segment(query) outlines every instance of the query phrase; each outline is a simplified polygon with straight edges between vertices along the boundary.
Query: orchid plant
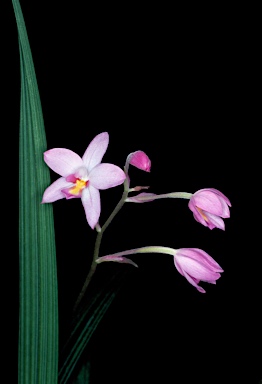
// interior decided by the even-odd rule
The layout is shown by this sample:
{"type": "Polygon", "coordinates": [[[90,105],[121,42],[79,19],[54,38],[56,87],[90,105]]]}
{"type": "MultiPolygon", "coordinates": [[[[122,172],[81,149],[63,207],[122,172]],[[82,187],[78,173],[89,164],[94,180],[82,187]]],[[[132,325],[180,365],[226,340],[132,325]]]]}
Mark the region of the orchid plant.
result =
{"type": "Polygon", "coordinates": [[[173,192],[159,195],[145,192],[130,196],[130,193],[150,188],[146,186],[137,186],[130,189],[129,165],[132,165],[146,172],[151,172],[151,161],[145,152],[139,150],[128,154],[123,171],[116,165],[101,162],[109,143],[109,136],[108,132],[102,132],[95,137],[88,146],[82,158],[77,154],[65,148],[55,148],[44,152],[44,160],[51,169],[61,176],[44,191],[42,203],[50,203],[63,198],[69,199],[76,198],[81,198],[87,221],[91,229],[96,229],[98,234],[91,267],[75,306],[77,307],[89,284],[98,264],[109,261],[132,264],[133,266],[138,267],[127,255],[146,253],[161,253],[173,256],[175,267],[181,275],[201,293],[205,292],[204,288],[199,285],[200,281],[216,284],[224,269],[205,251],[197,248],[187,248],[175,249],[167,247],[151,245],[99,257],[99,249],[103,233],[116,215],[126,202],[137,203],[151,202],[157,199],[168,198],[181,198],[189,200],[188,207],[193,213],[194,219],[211,230],[215,228],[225,229],[224,218],[230,218],[229,208],[231,204],[228,198],[218,190],[213,188],[205,188],[194,193],[180,192],[173,192]],[[118,204],[104,225],[100,226],[99,221],[101,206],[99,190],[114,187],[121,184],[124,186],[123,194],[118,204]]]}
{"type": "Polygon", "coordinates": [[[171,198],[180,198],[188,201],[188,207],[192,212],[195,220],[211,230],[215,228],[225,230],[224,219],[230,217],[230,200],[218,190],[213,188],[204,188],[194,193],[182,192],[173,192],[162,194],[147,192],[149,186],[138,186],[132,187],[129,172],[129,165],[150,173],[152,161],[144,151],[138,150],[128,155],[123,169],[116,165],[101,162],[109,144],[109,134],[105,132],[98,133],[87,147],[82,157],[67,148],[47,149],[44,123],[38,86],[27,32],[19,0],[12,0],[17,26],[21,76],[20,126],[19,137],[19,300],[19,323],[18,380],[19,384],[37,383],[42,384],[68,384],[77,361],[100,320],[113,299],[114,294],[113,289],[104,295],[99,293],[92,299],[91,305],[81,312],[79,307],[99,264],[106,262],[124,263],[139,267],[132,259],[132,254],[159,253],[172,256],[177,270],[191,285],[201,293],[205,292],[200,282],[215,284],[224,269],[204,250],[196,248],[172,248],[161,245],[143,245],[138,248],[119,251],[113,254],[100,255],[100,248],[103,234],[116,215],[126,203],[150,203],[158,199],[171,198]],[[87,223],[91,230],[97,232],[92,262],[74,307],[76,323],[71,335],[75,336],[84,322],[84,327],[76,341],[69,345],[69,351],[59,371],[59,355],[58,286],[56,264],[56,250],[54,221],[52,203],[61,199],[69,200],[74,198],[81,199],[87,223]],[[104,224],[100,223],[101,208],[100,191],[115,187],[123,184],[123,193],[117,205],[104,224]],[[61,176],[51,184],[50,169],[61,176]]]}

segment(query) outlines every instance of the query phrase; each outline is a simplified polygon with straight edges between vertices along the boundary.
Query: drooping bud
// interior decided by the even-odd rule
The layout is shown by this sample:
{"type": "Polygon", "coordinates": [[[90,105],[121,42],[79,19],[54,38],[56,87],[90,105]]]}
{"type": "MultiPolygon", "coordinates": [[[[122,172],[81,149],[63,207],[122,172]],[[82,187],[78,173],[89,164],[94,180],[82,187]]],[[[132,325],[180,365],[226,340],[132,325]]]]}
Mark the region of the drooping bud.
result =
{"type": "Polygon", "coordinates": [[[143,151],[139,150],[135,152],[129,154],[127,158],[127,164],[130,164],[144,171],[149,172],[150,172],[151,166],[151,161],[147,155],[143,151]]]}

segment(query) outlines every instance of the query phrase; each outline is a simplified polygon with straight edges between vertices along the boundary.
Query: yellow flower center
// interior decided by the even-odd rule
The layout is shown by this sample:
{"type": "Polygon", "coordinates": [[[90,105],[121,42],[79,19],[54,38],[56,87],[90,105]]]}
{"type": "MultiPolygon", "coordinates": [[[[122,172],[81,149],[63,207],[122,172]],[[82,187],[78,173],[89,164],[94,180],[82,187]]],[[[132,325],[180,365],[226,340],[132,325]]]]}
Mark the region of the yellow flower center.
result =
{"type": "Polygon", "coordinates": [[[199,212],[206,222],[207,220],[208,222],[208,219],[206,215],[204,214],[203,210],[198,207],[196,207],[199,212]]]}
{"type": "Polygon", "coordinates": [[[70,189],[70,193],[74,195],[78,195],[87,185],[88,181],[77,179],[75,183],[75,186],[74,187],[70,189]]]}

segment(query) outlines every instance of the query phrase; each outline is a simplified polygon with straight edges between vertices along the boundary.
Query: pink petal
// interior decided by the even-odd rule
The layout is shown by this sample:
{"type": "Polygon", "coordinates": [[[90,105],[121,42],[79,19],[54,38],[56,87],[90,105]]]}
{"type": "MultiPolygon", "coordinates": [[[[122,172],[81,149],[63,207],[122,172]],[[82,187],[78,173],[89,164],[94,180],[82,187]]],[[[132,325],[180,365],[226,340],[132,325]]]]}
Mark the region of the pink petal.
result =
{"type": "Polygon", "coordinates": [[[175,266],[179,273],[187,279],[190,284],[191,284],[198,289],[201,293],[205,293],[205,291],[202,287],[198,286],[198,284],[200,281],[201,280],[192,277],[182,269],[179,263],[177,262],[176,261],[175,256],[174,258],[174,262],[175,266]]]}
{"type": "Polygon", "coordinates": [[[132,153],[128,156],[128,160],[130,164],[138,168],[147,172],[150,172],[151,166],[151,161],[147,155],[143,151],[139,150],[137,151],[132,153]]]}
{"type": "Polygon", "coordinates": [[[81,198],[82,202],[85,212],[87,221],[91,228],[94,229],[94,228],[98,222],[100,216],[101,210],[100,194],[98,190],[92,186],[91,185],[87,188],[83,189],[81,198]]]}
{"type": "Polygon", "coordinates": [[[222,229],[220,230],[225,230],[225,224],[223,220],[219,217],[210,213],[204,212],[204,213],[208,219],[208,220],[207,224],[210,229],[217,228],[222,229]]]}
{"type": "Polygon", "coordinates": [[[205,188],[207,189],[202,189],[196,192],[192,197],[192,203],[202,209],[209,212],[220,216],[224,218],[229,218],[230,216],[229,206],[231,206],[231,204],[227,197],[219,191],[215,189],[209,188],[205,188]]]}
{"type": "Polygon", "coordinates": [[[184,277],[185,275],[185,277],[191,285],[193,285],[198,291],[202,293],[206,293],[206,291],[200,286],[198,284],[195,279],[194,279],[189,275],[185,272],[184,277]]]}
{"type": "Polygon", "coordinates": [[[109,142],[109,136],[107,132],[104,132],[99,134],[90,142],[82,158],[84,163],[87,168],[89,172],[97,165],[100,164],[103,157],[107,149],[109,142]]]}
{"type": "Polygon", "coordinates": [[[196,221],[197,221],[203,225],[205,226],[209,226],[208,225],[205,219],[204,218],[196,208],[193,204],[190,203],[192,203],[190,199],[190,201],[188,205],[191,210],[193,213],[193,215],[196,221]]]}
{"type": "Polygon", "coordinates": [[[65,198],[65,194],[62,193],[61,190],[68,187],[72,186],[72,183],[67,182],[64,177],[61,177],[51,184],[44,192],[42,200],[42,203],[50,203],[60,199],[65,198]]]}
{"type": "MultiPolygon", "coordinates": [[[[203,191],[202,193],[197,193],[193,195],[192,199],[192,203],[197,207],[198,207],[203,210],[220,216],[223,215],[225,206],[221,201],[221,199],[215,194],[211,192],[207,191],[203,191]]],[[[228,210],[228,206],[226,205],[226,206],[228,210]]]]}
{"type": "Polygon", "coordinates": [[[181,275],[184,276],[184,272],[179,264],[176,260],[174,256],[174,263],[176,268],[181,275]]]}
{"type": "Polygon", "coordinates": [[[176,254],[179,259],[180,256],[192,258],[197,261],[205,264],[211,268],[216,272],[223,272],[223,270],[217,262],[206,252],[201,249],[197,248],[181,248],[177,250],[176,254]]]}
{"type": "Polygon", "coordinates": [[[73,173],[75,169],[83,165],[83,162],[80,156],[74,152],[70,150],[63,148],[55,148],[44,152],[44,160],[49,167],[55,172],[60,175],[65,177],[66,176],[73,173]]]}
{"type": "Polygon", "coordinates": [[[90,185],[94,186],[95,188],[103,190],[106,189],[122,184],[126,178],[126,175],[123,170],[117,166],[112,164],[106,163],[102,163],[93,168],[89,175],[89,179],[90,185]]]}
{"type": "Polygon", "coordinates": [[[203,225],[207,227],[212,230],[212,229],[217,228],[224,230],[225,230],[225,224],[222,218],[220,217],[215,215],[207,212],[207,211],[202,210],[202,215],[199,211],[195,206],[191,200],[190,200],[188,205],[190,209],[193,213],[194,219],[203,225]],[[205,220],[203,216],[203,214],[205,216],[205,220]]]}
{"type": "Polygon", "coordinates": [[[209,266],[204,263],[195,260],[191,258],[187,257],[180,256],[179,259],[176,255],[176,261],[184,272],[185,273],[198,280],[205,281],[207,281],[205,282],[217,280],[220,276],[220,274],[216,272],[209,266]]]}
{"type": "Polygon", "coordinates": [[[199,191],[201,191],[205,190],[206,191],[210,191],[220,196],[227,204],[227,205],[231,207],[231,203],[229,199],[221,192],[218,190],[214,188],[206,188],[199,191]]]}

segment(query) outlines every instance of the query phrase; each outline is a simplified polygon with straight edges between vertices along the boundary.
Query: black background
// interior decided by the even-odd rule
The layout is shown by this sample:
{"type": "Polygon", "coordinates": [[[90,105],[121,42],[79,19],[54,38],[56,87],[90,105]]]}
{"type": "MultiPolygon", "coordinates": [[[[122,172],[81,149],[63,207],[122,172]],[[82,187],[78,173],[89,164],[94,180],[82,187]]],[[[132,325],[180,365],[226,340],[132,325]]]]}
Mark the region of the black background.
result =
{"type": "MultiPolygon", "coordinates": [[[[122,269],[127,271],[127,279],[92,339],[89,349],[93,384],[111,381],[115,383],[151,382],[168,383],[258,383],[262,376],[261,358],[260,303],[261,284],[259,264],[260,256],[254,211],[259,200],[258,179],[258,124],[253,120],[256,101],[252,100],[256,87],[254,74],[256,62],[252,36],[256,26],[250,28],[249,19],[243,10],[162,9],[129,5],[107,6],[100,4],[96,7],[79,4],[21,0],[35,67],[44,116],[48,149],[56,147],[69,148],[82,156],[89,142],[100,132],[109,132],[109,146],[103,160],[123,167],[128,153],[141,149],[147,153],[153,163],[150,174],[130,167],[131,185],[150,185],[150,191],[157,193],[177,191],[194,192],[202,188],[214,187],[223,192],[232,201],[231,217],[225,220],[226,230],[209,230],[195,221],[184,200],[161,200],[146,204],[126,204],[104,234],[100,255],[147,245],[161,245],[175,248],[196,247],[204,249],[222,266],[224,272],[216,285],[202,284],[207,292],[202,295],[176,271],[171,257],[162,255],[136,255],[132,258],[140,267],[105,263],[98,268],[97,277],[122,269]]],[[[80,200],[74,199],[69,201],[61,200],[53,204],[56,230],[60,320],[60,344],[65,341],[73,305],[84,281],[92,254],[96,234],[88,227],[80,200]]],[[[16,23],[11,2],[5,11],[8,33],[4,35],[5,97],[7,129],[5,142],[16,165],[18,157],[20,73],[16,23]]],[[[120,198],[123,190],[121,186],[101,192],[102,208],[100,224],[104,222],[120,198]]],[[[18,304],[18,251],[17,266],[11,265],[17,282],[10,284],[17,289],[11,300],[18,304]]],[[[17,188],[10,191],[16,214],[18,210],[17,188]]],[[[13,322],[14,347],[10,353],[16,352],[17,322],[13,322]]],[[[18,181],[18,170],[15,165],[13,172],[18,181]]],[[[52,181],[56,180],[57,174],[51,173],[52,181]]]]}

